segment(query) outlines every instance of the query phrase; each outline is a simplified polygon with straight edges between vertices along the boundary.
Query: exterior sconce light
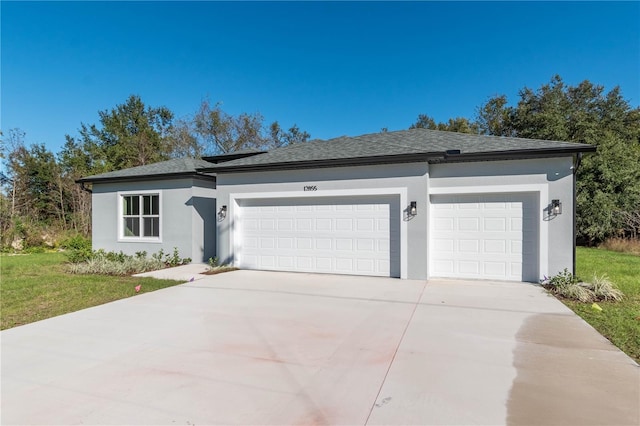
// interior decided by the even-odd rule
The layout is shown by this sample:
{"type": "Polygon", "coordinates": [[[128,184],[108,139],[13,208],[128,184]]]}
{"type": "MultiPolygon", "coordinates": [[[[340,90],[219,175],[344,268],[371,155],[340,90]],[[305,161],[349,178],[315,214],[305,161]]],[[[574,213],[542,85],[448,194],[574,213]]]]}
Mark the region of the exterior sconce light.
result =
{"type": "Polygon", "coordinates": [[[225,205],[221,206],[221,207],[218,212],[218,216],[220,220],[222,220],[226,218],[227,212],[227,206],[225,205]]]}
{"type": "Polygon", "coordinates": [[[417,214],[417,202],[415,201],[411,201],[410,204],[409,210],[409,214],[412,216],[416,216],[417,214]]]}
{"type": "Polygon", "coordinates": [[[553,199],[551,203],[551,212],[554,216],[557,215],[562,214],[562,205],[559,199],[553,199]]]}

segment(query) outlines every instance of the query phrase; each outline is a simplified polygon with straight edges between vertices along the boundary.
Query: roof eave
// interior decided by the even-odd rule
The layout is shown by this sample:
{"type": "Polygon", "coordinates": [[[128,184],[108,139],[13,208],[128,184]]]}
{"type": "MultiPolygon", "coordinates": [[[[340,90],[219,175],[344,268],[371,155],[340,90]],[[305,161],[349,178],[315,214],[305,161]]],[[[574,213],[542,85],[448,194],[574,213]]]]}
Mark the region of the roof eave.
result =
{"type": "Polygon", "coordinates": [[[355,157],[336,159],[331,159],[299,161],[245,165],[212,167],[201,168],[197,170],[203,172],[231,173],[265,171],[336,167],[417,162],[424,161],[438,163],[449,162],[495,160],[525,158],[544,158],[575,154],[579,152],[596,152],[596,146],[581,146],[579,147],[567,147],[551,149],[534,149],[497,151],[474,153],[449,154],[445,152],[416,153],[366,157],[355,157]]]}
{"type": "Polygon", "coordinates": [[[120,182],[135,181],[158,180],[168,180],[178,178],[189,178],[189,177],[215,181],[215,175],[206,174],[199,171],[194,172],[169,173],[159,174],[144,175],[132,176],[109,177],[92,179],[91,177],[81,178],[74,182],[80,184],[83,183],[101,183],[120,182]]]}
{"type": "Polygon", "coordinates": [[[546,158],[577,154],[581,152],[596,152],[597,147],[592,145],[587,146],[554,148],[513,150],[470,153],[452,154],[445,154],[444,158],[444,162],[472,161],[516,159],[533,158],[546,158]]]}
{"type": "Polygon", "coordinates": [[[246,172],[276,170],[289,170],[315,168],[340,167],[350,166],[369,165],[392,163],[401,163],[425,161],[432,157],[436,156],[443,157],[443,153],[412,153],[408,154],[391,155],[368,157],[354,157],[335,159],[330,159],[299,161],[246,165],[214,167],[203,168],[198,170],[204,172],[214,172],[218,173],[235,172],[246,172]]]}

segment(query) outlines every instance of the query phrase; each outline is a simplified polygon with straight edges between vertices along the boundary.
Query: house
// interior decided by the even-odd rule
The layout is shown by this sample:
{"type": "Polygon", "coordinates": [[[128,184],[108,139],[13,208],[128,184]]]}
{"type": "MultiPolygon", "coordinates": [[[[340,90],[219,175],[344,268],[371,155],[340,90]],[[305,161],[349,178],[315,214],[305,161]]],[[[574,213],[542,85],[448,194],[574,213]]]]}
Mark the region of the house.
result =
{"type": "Polygon", "coordinates": [[[79,179],[82,184],[92,183],[93,247],[129,253],[179,249],[181,256],[204,262],[210,257],[248,269],[387,276],[412,279],[440,277],[526,281],[537,282],[541,277],[574,267],[575,237],[575,173],[583,153],[596,151],[592,145],[553,141],[485,136],[418,129],[300,143],[267,151],[249,151],[195,159],[178,159],[79,179]]]}

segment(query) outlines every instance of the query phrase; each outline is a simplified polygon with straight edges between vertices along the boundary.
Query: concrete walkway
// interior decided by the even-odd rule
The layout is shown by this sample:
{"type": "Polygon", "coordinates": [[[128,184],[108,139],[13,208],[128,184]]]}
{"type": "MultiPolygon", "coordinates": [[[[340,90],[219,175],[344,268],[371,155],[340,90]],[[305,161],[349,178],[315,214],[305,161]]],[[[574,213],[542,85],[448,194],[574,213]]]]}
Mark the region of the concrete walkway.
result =
{"type": "Polygon", "coordinates": [[[546,295],[540,287],[523,283],[471,282],[442,280],[425,282],[380,278],[238,271],[200,278],[192,282],[1,332],[1,424],[424,424],[599,424],[638,425],[640,421],[640,367],[555,299],[546,295]]]}

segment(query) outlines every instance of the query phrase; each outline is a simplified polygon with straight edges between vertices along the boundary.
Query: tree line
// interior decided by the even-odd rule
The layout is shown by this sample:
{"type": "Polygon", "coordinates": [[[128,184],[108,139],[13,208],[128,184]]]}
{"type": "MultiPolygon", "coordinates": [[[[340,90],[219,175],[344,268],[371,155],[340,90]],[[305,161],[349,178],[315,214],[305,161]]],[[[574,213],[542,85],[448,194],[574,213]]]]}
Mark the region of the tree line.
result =
{"type": "MultiPolygon", "coordinates": [[[[81,123],[76,136],[68,136],[61,151],[54,154],[42,144],[27,144],[24,132],[14,128],[2,136],[2,158],[5,172],[0,175],[0,222],[2,247],[8,247],[18,239],[28,246],[41,245],[44,237],[57,231],[91,234],[91,198],[75,181],[81,177],[181,157],[199,157],[253,148],[268,149],[308,141],[311,135],[294,124],[285,131],[277,121],[267,124],[260,113],[228,114],[219,103],[213,105],[206,99],[190,118],[178,118],[166,107],[149,107],[138,96],[132,95],[124,103],[98,113],[98,124],[81,123]]],[[[427,114],[420,114],[410,127],[479,134],[588,143],[598,147],[598,153],[585,156],[578,171],[577,192],[577,234],[582,243],[596,244],[611,236],[640,237],[640,108],[632,108],[617,86],[609,91],[586,80],[574,86],[566,85],[558,75],[536,90],[525,87],[519,91],[517,101],[512,105],[505,95],[494,96],[478,107],[474,118],[457,117],[439,123],[427,114]]]]}
{"type": "Polygon", "coordinates": [[[176,119],[173,112],[166,107],[148,107],[138,95],[132,95],[124,102],[109,110],[98,111],[98,124],[81,123],[76,136],[66,135],[64,146],[56,155],[43,144],[27,144],[25,133],[19,129],[12,129],[2,136],[1,152],[4,172],[0,173],[0,215],[1,247],[19,246],[38,247],[44,244],[52,245],[56,236],[70,232],[89,236],[91,229],[91,195],[74,182],[81,177],[188,156],[195,158],[253,148],[266,149],[307,141],[311,136],[294,124],[287,130],[276,121],[267,124],[260,113],[242,113],[235,116],[224,111],[219,103],[213,105],[207,100],[203,101],[192,117],[176,119]]]}

